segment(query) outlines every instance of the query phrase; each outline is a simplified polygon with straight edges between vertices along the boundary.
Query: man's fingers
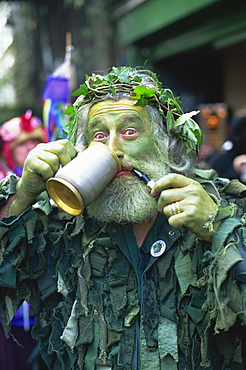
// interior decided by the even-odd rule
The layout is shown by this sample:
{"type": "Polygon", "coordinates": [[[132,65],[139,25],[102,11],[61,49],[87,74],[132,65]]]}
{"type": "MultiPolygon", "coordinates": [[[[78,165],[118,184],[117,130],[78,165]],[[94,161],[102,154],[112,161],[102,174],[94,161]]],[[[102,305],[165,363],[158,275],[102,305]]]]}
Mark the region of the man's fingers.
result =
{"type": "Polygon", "coordinates": [[[59,167],[59,160],[53,156],[49,162],[45,161],[41,158],[36,157],[31,166],[28,166],[27,169],[28,173],[32,175],[33,174],[40,175],[42,179],[46,182],[49,178],[54,176],[57,171],[59,167]]]}
{"type": "Polygon", "coordinates": [[[154,188],[152,189],[151,193],[154,197],[158,197],[159,194],[164,190],[174,188],[182,188],[187,186],[193,183],[195,183],[195,181],[182,175],[172,173],[165,176],[164,176],[155,182],[154,188]]]}
{"type": "Polygon", "coordinates": [[[65,165],[71,161],[76,155],[76,151],[74,147],[71,142],[66,139],[62,139],[55,142],[45,143],[40,143],[33,149],[29,153],[24,164],[24,167],[21,182],[21,189],[27,194],[35,194],[37,195],[45,189],[46,183],[47,180],[55,175],[61,165],[65,165]]]}
{"type": "Polygon", "coordinates": [[[203,191],[204,191],[199,183],[194,184],[193,182],[192,184],[185,186],[187,187],[179,188],[175,188],[164,190],[159,194],[159,197],[157,202],[159,211],[162,211],[164,207],[170,204],[172,204],[176,202],[182,202],[183,200],[183,207],[185,203],[186,206],[199,202],[201,189],[203,191]]]}
{"type": "Polygon", "coordinates": [[[187,222],[187,218],[184,212],[182,212],[182,213],[172,216],[168,219],[169,225],[176,229],[188,228],[187,222]]]}
{"type": "MultiPolygon", "coordinates": [[[[62,166],[63,166],[70,162],[76,155],[76,151],[74,147],[68,140],[64,139],[62,140],[58,140],[58,141],[45,144],[38,144],[36,148],[37,151],[43,151],[47,153],[53,153],[56,157],[57,155],[58,159],[62,166]]],[[[44,155],[44,161],[46,157],[44,155]]]]}
{"type": "Polygon", "coordinates": [[[177,201],[181,201],[185,196],[185,195],[182,190],[178,189],[170,189],[166,190],[163,190],[159,195],[158,202],[157,200],[158,210],[161,211],[162,211],[165,206],[176,202],[177,201]]]}
{"type": "Polygon", "coordinates": [[[183,205],[183,207],[189,207],[189,214],[192,206],[200,202],[201,197],[203,196],[204,190],[201,185],[201,184],[194,180],[178,174],[170,174],[161,178],[156,182],[151,194],[158,199],[158,209],[161,213],[165,207],[176,202],[181,202],[183,205]]]}

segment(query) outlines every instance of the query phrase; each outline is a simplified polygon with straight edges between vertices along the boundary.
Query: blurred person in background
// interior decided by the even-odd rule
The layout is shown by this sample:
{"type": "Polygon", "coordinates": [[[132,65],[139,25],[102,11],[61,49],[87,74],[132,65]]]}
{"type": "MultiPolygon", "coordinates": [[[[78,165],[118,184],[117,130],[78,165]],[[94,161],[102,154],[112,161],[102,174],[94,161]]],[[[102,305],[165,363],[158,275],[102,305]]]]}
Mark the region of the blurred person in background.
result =
{"type": "Polygon", "coordinates": [[[30,150],[36,147],[36,145],[42,142],[47,142],[47,134],[46,129],[42,126],[42,122],[39,118],[32,116],[32,112],[29,108],[25,114],[11,119],[3,124],[0,129],[2,160],[0,164],[0,180],[13,173],[20,177],[22,173],[24,162],[30,150]]]}
{"type": "Polygon", "coordinates": [[[246,115],[242,116],[236,116],[232,121],[231,136],[230,140],[226,142],[227,145],[222,145],[222,153],[216,155],[210,163],[210,166],[217,172],[219,176],[224,177],[230,179],[238,179],[245,183],[246,183],[246,115]]]}
{"type": "MultiPolygon", "coordinates": [[[[36,147],[36,145],[42,142],[47,142],[47,134],[46,129],[42,127],[42,122],[39,118],[32,116],[32,110],[27,110],[25,114],[11,119],[3,124],[0,129],[0,148],[2,155],[2,159],[0,162],[0,180],[11,174],[15,174],[21,177],[24,162],[30,150],[36,147]]],[[[25,300],[11,322],[13,335],[6,340],[2,326],[0,324],[0,368],[11,370],[37,370],[45,368],[36,349],[36,343],[31,336],[30,330],[34,323],[33,317],[29,318],[30,310],[30,306],[25,300]]]]}

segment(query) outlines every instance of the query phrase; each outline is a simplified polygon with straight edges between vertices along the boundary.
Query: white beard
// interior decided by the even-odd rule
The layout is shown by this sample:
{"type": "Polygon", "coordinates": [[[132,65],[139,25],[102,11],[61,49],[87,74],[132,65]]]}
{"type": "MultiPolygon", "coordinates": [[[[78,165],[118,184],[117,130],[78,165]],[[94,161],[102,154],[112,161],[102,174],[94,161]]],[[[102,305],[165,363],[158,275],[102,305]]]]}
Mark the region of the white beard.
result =
{"type": "MultiPolygon", "coordinates": [[[[103,191],[87,208],[89,216],[102,223],[116,222],[121,224],[130,223],[139,223],[151,218],[157,213],[157,200],[151,195],[149,190],[145,183],[134,175],[132,176],[121,176],[114,179],[112,181],[103,191]]],[[[149,176],[151,180],[155,181],[170,172],[165,163],[162,162],[160,158],[158,158],[158,164],[153,159],[146,162],[140,161],[134,164],[136,169],[138,169],[149,176]]]]}

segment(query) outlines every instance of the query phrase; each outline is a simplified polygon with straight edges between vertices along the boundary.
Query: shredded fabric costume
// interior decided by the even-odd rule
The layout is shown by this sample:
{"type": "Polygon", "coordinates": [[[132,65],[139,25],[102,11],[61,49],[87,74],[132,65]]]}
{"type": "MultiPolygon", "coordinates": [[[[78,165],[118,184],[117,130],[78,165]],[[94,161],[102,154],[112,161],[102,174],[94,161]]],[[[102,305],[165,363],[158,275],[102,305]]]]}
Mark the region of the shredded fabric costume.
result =
{"type": "MultiPolygon", "coordinates": [[[[76,369],[93,370],[103,365],[112,370],[179,369],[246,369],[246,276],[243,258],[246,253],[245,204],[246,187],[238,182],[216,179],[213,171],[198,171],[196,178],[220,207],[217,217],[223,220],[211,244],[201,240],[187,230],[178,231],[170,227],[165,217],[160,214],[140,249],[137,246],[131,225],[110,224],[103,228],[84,215],[74,217],[51,205],[45,192],[40,196],[37,202],[20,216],[11,216],[1,220],[0,269],[0,311],[6,335],[9,336],[9,323],[23,299],[31,303],[33,314],[37,317],[32,333],[34,338],[40,341],[40,351],[49,369],[59,370],[76,369]],[[148,252],[156,240],[166,241],[166,251],[158,257],[153,256],[148,252]]],[[[12,175],[1,182],[0,204],[4,203],[10,194],[15,192],[16,177],[12,175]]]]}

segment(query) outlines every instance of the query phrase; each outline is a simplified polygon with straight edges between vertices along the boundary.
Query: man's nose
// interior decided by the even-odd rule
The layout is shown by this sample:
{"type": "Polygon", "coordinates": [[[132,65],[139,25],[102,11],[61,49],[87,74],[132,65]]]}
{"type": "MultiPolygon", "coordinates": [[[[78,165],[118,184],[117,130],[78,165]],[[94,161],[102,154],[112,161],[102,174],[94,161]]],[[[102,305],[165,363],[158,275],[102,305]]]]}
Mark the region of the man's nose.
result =
{"type": "Polygon", "coordinates": [[[110,135],[108,141],[107,140],[107,145],[111,151],[112,151],[119,157],[117,158],[123,157],[123,154],[122,145],[118,136],[119,135],[110,135]]]}

